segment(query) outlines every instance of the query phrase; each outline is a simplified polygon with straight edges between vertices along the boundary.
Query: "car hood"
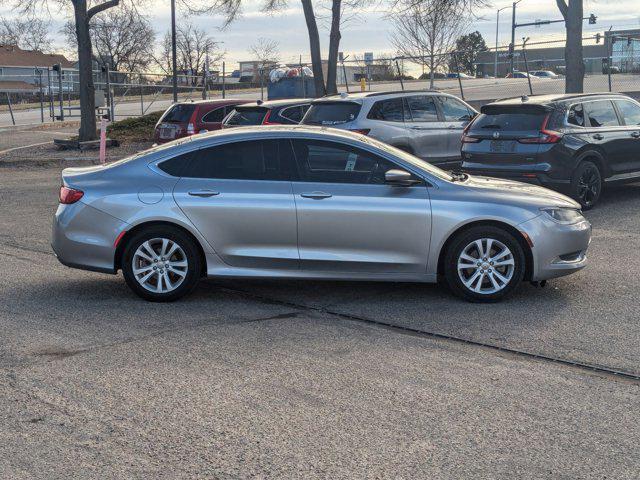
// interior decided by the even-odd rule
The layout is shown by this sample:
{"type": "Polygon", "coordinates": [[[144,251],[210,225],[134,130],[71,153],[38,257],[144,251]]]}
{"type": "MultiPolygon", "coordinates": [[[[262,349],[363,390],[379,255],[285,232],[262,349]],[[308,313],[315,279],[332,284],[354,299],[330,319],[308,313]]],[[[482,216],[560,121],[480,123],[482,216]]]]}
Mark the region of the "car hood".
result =
{"type": "Polygon", "coordinates": [[[511,202],[523,203],[538,207],[549,207],[554,206],[580,209],[580,204],[563,194],[540,186],[509,180],[490,177],[468,175],[470,177],[464,182],[464,186],[469,189],[474,189],[511,202]]]}

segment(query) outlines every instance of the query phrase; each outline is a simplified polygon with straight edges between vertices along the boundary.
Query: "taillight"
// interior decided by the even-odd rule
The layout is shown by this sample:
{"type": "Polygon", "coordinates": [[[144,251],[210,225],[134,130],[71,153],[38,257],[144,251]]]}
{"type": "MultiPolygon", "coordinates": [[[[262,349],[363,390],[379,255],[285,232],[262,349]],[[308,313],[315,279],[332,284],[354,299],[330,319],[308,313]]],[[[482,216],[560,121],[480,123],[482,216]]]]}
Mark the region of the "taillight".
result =
{"type": "Polygon", "coordinates": [[[550,117],[550,114],[545,117],[543,122],[538,136],[531,138],[524,138],[518,139],[518,143],[533,144],[551,144],[559,142],[562,139],[563,135],[562,133],[556,131],[550,130],[546,128],[550,117]]]}
{"type": "Polygon", "coordinates": [[[370,129],[350,129],[349,131],[357,133],[364,135],[368,135],[368,134],[370,131],[370,129]]]}
{"type": "Polygon", "coordinates": [[[467,135],[463,135],[461,139],[461,142],[464,143],[477,143],[481,141],[481,139],[479,138],[472,137],[467,135]]]}
{"type": "Polygon", "coordinates": [[[196,133],[194,124],[195,125],[198,113],[198,109],[199,108],[195,107],[187,125],[186,134],[189,135],[193,135],[196,133]]]}
{"type": "Polygon", "coordinates": [[[62,204],[72,204],[80,200],[84,194],[84,192],[79,190],[64,186],[60,186],[59,201],[62,204]]]}
{"type": "Polygon", "coordinates": [[[263,125],[278,125],[280,124],[276,122],[272,122],[269,120],[272,112],[272,110],[268,110],[262,122],[263,125]]]}
{"type": "Polygon", "coordinates": [[[193,123],[189,123],[187,127],[186,132],[188,135],[192,135],[195,134],[195,130],[194,125],[193,123]]]}

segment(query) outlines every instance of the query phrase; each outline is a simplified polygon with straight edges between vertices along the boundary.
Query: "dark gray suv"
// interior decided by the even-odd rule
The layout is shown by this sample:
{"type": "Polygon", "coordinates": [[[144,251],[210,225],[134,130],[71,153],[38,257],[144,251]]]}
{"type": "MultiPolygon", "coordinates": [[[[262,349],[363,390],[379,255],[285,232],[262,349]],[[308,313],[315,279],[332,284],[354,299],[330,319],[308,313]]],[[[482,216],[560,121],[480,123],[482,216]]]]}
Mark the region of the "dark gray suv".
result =
{"type": "Polygon", "coordinates": [[[640,104],[627,96],[619,94],[568,94],[509,98],[482,106],[481,113],[465,130],[462,140],[462,169],[470,173],[513,179],[545,186],[566,193],[581,203],[583,209],[589,209],[596,204],[600,196],[604,183],[640,178],[640,104]]]}

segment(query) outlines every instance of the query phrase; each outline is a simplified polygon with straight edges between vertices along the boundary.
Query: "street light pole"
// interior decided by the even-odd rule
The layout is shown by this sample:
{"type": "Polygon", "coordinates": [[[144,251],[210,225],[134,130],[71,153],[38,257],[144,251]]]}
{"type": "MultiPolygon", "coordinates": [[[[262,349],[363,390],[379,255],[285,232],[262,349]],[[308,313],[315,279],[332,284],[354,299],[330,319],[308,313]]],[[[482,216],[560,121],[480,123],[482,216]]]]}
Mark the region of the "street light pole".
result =
{"type": "Polygon", "coordinates": [[[177,71],[177,62],[176,39],[176,11],[175,0],[171,0],[171,23],[172,45],[172,75],[173,97],[173,102],[177,104],[178,98],[177,71]]]}
{"type": "Polygon", "coordinates": [[[496,26],[495,50],[494,71],[494,77],[497,78],[498,76],[497,69],[498,71],[498,52],[499,30],[499,19],[500,11],[504,10],[505,9],[509,7],[507,6],[497,9],[496,26]]]}

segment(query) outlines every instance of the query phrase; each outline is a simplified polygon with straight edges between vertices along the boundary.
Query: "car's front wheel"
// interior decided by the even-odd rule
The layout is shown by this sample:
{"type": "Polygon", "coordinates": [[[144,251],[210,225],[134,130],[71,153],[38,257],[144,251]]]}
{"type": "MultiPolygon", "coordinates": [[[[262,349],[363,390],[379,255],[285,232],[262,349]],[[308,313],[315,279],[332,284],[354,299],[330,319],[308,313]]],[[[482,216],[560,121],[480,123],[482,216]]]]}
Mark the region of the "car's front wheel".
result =
{"type": "Polygon", "coordinates": [[[162,226],[154,226],[141,231],[133,235],[127,242],[124,249],[122,260],[122,269],[125,280],[129,287],[138,295],[146,300],[163,302],[176,300],[190,292],[196,285],[200,277],[201,265],[199,250],[191,237],[180,230],[175,228],[162,226]]]}
{"type": "Polygon", "coordinates": [[[452,291],[457,295],[467,300],[477,302],[493,302],[501,300],[518,286],[524,277],[525,269],[525,255],[522,247],[518,241],[507,231],[498,227],[490,226],[478,226],[462,232],[451,243],[446,253],[444,268],[445,278],[452,291]]]}

